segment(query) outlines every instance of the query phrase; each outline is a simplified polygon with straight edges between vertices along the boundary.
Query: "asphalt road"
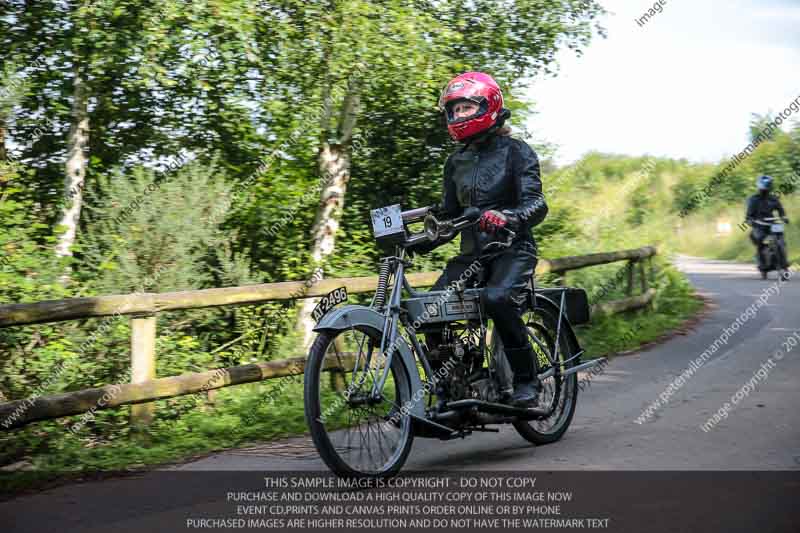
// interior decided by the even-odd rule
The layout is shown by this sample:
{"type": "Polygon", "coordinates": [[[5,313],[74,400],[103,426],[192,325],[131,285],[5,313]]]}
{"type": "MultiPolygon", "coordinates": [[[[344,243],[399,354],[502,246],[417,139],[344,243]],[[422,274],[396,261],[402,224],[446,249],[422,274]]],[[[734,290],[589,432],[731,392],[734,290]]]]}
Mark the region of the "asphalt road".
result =
{"type": "MultiPolygon", "coordinates": [[[[580,396],[573,424],[560,442],[536,448],[520,437],[511,426],[502,427],[499,433],[477,433],[463,440],[445,442],[429,439],[415,439],[405,470],[496,470],[518,471],[583,470],[625,471],[750,470],[800,470],[800,345],[788,351],[787,339],[795,334],[800,342],[800,275],[777,287],[774,273],[769,281],[761,281],[752,265],[682,258],[676,262],[696,287],[714,303],[707,316],[688,333],[641,352],[615,358],[580,396]],[[708,359],[644,421],[640,417],[680,374],[741,317],[740,324],[708,359]],[[701,427],[728,402],[727,416],[705,432],[701,427]],[[771,285],[776,287],[750,317],[741,316],[771,285]],[[732,398],[749,382],[754,389],[733,403],[732,398]]],[[[190,515],[193,509],[213,507],[222,496],[211,487],[196,487],[168,497],[159,495],[126,508],[118,496],[136,492],[157,495],[165,474],[153,472],[139,476],[70,485],[0,503],[0,531],[159,531],[165,519],[190,515]]],[[[217,454],[167,470],[176,471],[271,471],[326,470],[308,438],[295,438],[217,454]]]]}
{"type": "MultiPolygon", "coordinates": [[[[699,291],[713,301],[713,310],[687,335],[679,335],[663,344],[635,354],[614,358],[604,373],[593,378],[581,394],[573,422],[563,439],[556,444],[532,448],[511,426],[503,426],[499,434],[477,433],[465,439],[445,442],[429,439],[415,439],[406,468],[417,470],[439,469],[490,470],[569,469],[695,470],[800,469],[800,345],[775,363],[764,380],[758,380],[755,390],[728,411],[728,417],[707,432],[700,427],[727,403],[794,331],[800,335],[800,273],[787,283],[777,286],[763,307],[737,329],[678,391],[670,395],[666,404],[640,425],[636,420],[694,360],[698,358],[770,286],[778,282],[773,272],[769,280],[761,281],[752,265],[682,258],[675,261],[699,291]]],[[[308,439],[295,439],[217,455],[179,467],[187,469],[226,470],[319,470],[324,468],[308,439]],[[297,458],[287,460],[293,449],[297,458]]]]}

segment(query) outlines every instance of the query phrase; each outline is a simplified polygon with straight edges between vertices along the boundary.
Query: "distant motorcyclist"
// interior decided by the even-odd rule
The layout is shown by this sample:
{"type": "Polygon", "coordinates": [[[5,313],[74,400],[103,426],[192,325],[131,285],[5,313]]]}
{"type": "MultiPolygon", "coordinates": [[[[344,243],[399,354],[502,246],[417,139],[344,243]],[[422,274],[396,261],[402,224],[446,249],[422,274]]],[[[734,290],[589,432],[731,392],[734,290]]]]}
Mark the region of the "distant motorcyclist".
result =
{"type": "MultiPolygon", "coordinates": [[[[750,197],[747,202],[746,219],[747,224],[751,226],[752,230],[750,234],[750,239],[756,247],[759,263],[759,269],[764,271],[763,266],[766,262],[763,253],[764,247],[764,240],[769,233],[765,227],[754,223],[754,221],[772,217],[775,211],[788,223],[783,206],[776,195],[771,194],[773,183],[773,178],[767,175],[762,175],[756,181],[758,192],[750,197]]],[[[784,258],[785,264],[779,266],[784,269],[789,269],[788,261],[784,258]]]]}
{"type": "MultiPolygon", "coordinates": [[[[537,376],[536,356],[528,337],[527,328],[521,317],[522,291],[533,274],[537,261],[537,248],[530,229],[543,220],[548,210],[543,197],[539,162],[536,154],[525,142],[508,136],[511,130],[503,125],[510,113],[504,106],[500,87],[491,76],[478,72],[467,72],[451,80],[444,89],[439,104],[445,115],[450,136],[463,144],[446,161],[444,171],[442,210],[446,217],[457,217],[468,207],[478,208],[482,213],[479,224],[461,231],[461,253],[449,261],[432,290],[443,290],[471,265],[489,243],[502,239],[501,228],[509,228],[516,234],[511,246],[487,260],[485,269],[486,289],[483,294],[485,307],[503,344],[505,353],[514,375],[514,392],[508,400],[512,405],[525,406],[535,405],[541,386],[537,376]]],[[[442,339],[436,333],[428,336],[428,347],[434,350],[442,339]]],[[[418,247],[416,251],[426,251],[446,241],[418,247]]]]}

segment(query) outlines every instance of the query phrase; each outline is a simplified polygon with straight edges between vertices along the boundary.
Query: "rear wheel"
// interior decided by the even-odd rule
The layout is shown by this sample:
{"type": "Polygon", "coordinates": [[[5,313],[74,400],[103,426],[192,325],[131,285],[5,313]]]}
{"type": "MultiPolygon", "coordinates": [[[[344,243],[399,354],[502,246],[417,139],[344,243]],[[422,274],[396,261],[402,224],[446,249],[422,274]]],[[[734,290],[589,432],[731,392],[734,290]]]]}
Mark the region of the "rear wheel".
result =
{"type": "Polygon", "coordinates": [[[373,384],[377,382],[386,367],[387,359],[380,351],[381,332],[371,327],[360,326],[345,330],[320,333],[311,348],[306,365],[304,391],[305,415],[312,439],[323,460],[337,476],[351,478],[387,478],[399,472],[409,453],[413,439],[411,419],[402,408],[411,398],[409,377],[399,353],[395,352],[383,390],[379,398],[372,398],[370,394],[373,384]]]}
{"type": "MultiPolygon", "coordinates": [[[[542,388],[537,409],[554,411],[545,419],[526,421],[518,420],[512,424],[522,437],[535,444],[547,444],[559,440],[569,427],[575,411],[578,391],[576,373],[565,377],[560,373],[577,364],[576,360],[570,360],[578,350],[567,336],[562,323],[561,335],[556,363],[559,371],[542,380],[542,388]]],[[[553,357],[558,320],[554,312],[542,307],[538,307],[522,316],[528,328],[529,339],[537,356],[537,362],[540,374],[553,369],[553,357]]]]}

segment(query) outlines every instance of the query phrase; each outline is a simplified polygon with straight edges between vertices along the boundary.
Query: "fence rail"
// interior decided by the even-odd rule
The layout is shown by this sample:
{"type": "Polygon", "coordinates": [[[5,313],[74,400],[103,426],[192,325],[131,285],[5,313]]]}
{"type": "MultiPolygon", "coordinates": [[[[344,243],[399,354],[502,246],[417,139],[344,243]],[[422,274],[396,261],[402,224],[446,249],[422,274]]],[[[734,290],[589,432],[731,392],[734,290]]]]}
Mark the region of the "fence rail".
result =
{"type": "MultiPolygon", "coordinates": [[[[0,429],[13,429],[37,421],[84,413],[93,410],[132,404],[131,422],[137,425],[146,425],[153,418],[155,400],[209,391],[225,387],[292,375],[295,370],[304,368],[305,357],[237,366],[156,379],[155,366],[156,314],[163,311],[261,303],[279,300],[323,296],[335,288],[346,286],[349,293],[364,293],[376,290],[378,276],[324,279],[309,288],[305,282],[285,282],[226,288],[164,293],[146,293],[60,300],[0,306],[0,328],[98,317],[127,315],[131,317],[131,383],[115,385],[0,403],[0,429]]],[[[648,287],[645,261],[658,253],[655,247],[648,246],[636,249],[540,260],[535,271],[539,275],[550,272],[561,276],[567,271],[627,260],[627,298],[593,305],[591,313],[616,313],[646,306],[655,295],[655,290],[648,287]],[[633,296],[634,269],[639,264],[642,294],[633,296]]],[[[432,286],[440,272],[407,274],[410,285],[414,287],[432,286]]]]}

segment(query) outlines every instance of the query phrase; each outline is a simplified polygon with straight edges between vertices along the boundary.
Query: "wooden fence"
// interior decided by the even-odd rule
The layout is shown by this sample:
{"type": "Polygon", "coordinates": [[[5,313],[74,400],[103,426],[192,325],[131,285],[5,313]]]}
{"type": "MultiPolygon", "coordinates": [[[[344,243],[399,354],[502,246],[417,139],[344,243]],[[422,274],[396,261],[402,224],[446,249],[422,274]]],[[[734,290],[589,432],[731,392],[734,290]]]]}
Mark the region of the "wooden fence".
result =
{"type": "MultiPolygon", "coordinates": [[[[145,425],[152,420],[156,400],[209,391],[229,386],[260,381],[295,374],[304,368],[305,356],[276,361],[244,365],[157,379],[155,375],[156,315],[163,311],[261,303],[278,300],[324,296],[337,287],[346,286],[348,293],[364,293],[374,291],[377,285],[377,276],[323,279],[310,287],[306,282],[285,282],[226,288],[166,293],[143,293],[60,300],[0,306],[0,327],[7,327],[99,317],[129,316],[131,321],[131,383],[115,385],[0,403],[0,429],[13,429],[36,421],[56,418],[124,405],[132,404],[132,424],[145,425]]],[[[592,306],[592,313],[616,313],[646,306],[655,295],[654,289],[648,287],[645,263],[658,253],[654,246],[635,249],[560,258],[550,260],[540,259],[535,274],[553,273],[561,277],[567,271],[626,260],[627,298],[592,306]],[[638,264],[641,281],[641,294],[634,295],[634,272],[638,264]]],[[[408,282],[414,287],[432,286],[440,272],[407,273],[408,282]]]]}

